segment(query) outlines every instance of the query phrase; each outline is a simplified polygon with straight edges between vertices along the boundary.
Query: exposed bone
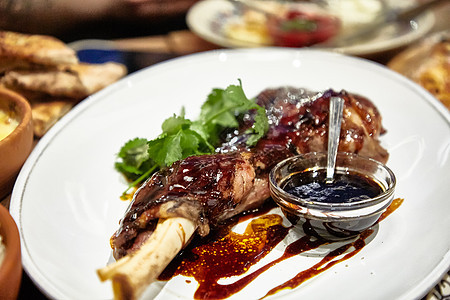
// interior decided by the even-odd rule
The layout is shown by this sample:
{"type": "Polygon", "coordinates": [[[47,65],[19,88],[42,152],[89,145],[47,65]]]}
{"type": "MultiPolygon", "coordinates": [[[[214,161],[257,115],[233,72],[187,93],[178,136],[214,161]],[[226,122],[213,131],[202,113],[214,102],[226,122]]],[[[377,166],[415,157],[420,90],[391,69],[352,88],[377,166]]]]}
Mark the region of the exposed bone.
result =
{"type": "Polygon", "coordinates": [[[117,261],[97,271],[99,278],[103,281],[112,280],[114,295],[115,299],[137,299],[143,293],[147,286],[157,279],[157,278],[165,268],[178,253],[189,241],[196,229],[196,225],[191,220],[179,217],[160,220],[154,232],[136,252],[123,257],[117,261]]]}

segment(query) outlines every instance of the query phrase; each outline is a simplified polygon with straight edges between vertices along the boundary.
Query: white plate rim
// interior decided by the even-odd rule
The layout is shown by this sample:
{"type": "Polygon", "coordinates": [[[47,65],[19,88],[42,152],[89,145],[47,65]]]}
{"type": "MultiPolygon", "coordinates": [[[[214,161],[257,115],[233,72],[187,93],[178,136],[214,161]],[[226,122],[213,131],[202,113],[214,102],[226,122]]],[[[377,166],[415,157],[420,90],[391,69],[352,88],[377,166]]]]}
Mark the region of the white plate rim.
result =
{"type": "MultiPolygon", "coordinates": [[[[167,65],[175,64],[182,60],[191,60],[200,59],[204,57],[219,56],[223,53],[230,55],[247,55],[250,53],[261,53],[265,52],[284,53],[316,53],[327,56],[335,56],[350,62],[361,61],[371,68],[381,68],[379,64],[359,58],[319,50],[303,49],[257,48],[259,49],[230,49],[214,50],[201,53],[192,54],[159,63],[132,74],[116,83],[89,97],[80,103],[56,124],[52,127],[46,135],[41,139],[32,152],[23,167],[16,181],[11,198],[10,207],[10,212],[18,225],[21,238],[23,237],[22,232],[21,214],[23,195],[32,170],[43,153],[53,140],[63,131],[65,126],[82,114],[84,110],[99,101],[103,101],[108,94],[112,93],[126,85],[128,80],[133,80],[145,75],[148,70],[154,71],[158,68],[163,68],[167,65]]],[[[41,291],[49,297],[56,298],[64,297],[47,279],[33,262],[25,243],[22,246],[23,252],[22,257],[24,270],[29,274],[31,279],[38,287],[41,291]]],[[[402,299],[406,299],[415,298],[419,296],[424,296],[426,292],[435,286],[448,269],[450,265],[450,249],[442,258],[440,262],[431,273],[426,276],[416,287],[407,294],[403,295],[402,299]]],[[[387,69],[382,72],[388,72],[392,77],[420,94],[425,101],[450,125],[450,113],[440,102],[420,86],[399,74],[387,69]]]]}

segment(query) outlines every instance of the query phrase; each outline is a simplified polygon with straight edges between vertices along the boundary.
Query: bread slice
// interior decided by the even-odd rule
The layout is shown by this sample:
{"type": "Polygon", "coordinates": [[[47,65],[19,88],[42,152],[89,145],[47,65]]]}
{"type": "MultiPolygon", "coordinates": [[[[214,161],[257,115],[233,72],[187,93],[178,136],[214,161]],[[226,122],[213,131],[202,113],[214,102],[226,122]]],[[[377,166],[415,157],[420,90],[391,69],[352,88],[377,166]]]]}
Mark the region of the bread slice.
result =
{"type": "Polygon", "coordinates": [[[34,132],[35,136],[40,138],[62,117],[73,107],[74,103],[69,101],[64,101],[54,101],[38,103],[31,104],[32,110],[32,120],[34,132]]]}
{"type": "Polygon", "coordinates": [[[87,95],[93,94],[94,93],[113,83],[126,75],[128,71],[126,67],[122,64],[111,62],[100,64],[93,64],[81,63],[74,65],[68,66],[66,70],[72,73],[77,75],[87,95]]]}
{"type": "Polygon", "coordinates": [[[80,100],[96,92],[126,75],[127,71],[124,65],[110,62],[102,64],[87,64],[81,63],[53,69],[19,70],[13,70],[6,72],[4,76],[0,79],[0,83],[10,89],[29,95],[36,92],[40,98],[44,94],[54,97],[63,97],[80,100]]]}
{"type": "Polygon", "coordinates": [[[58,39],[54,37],[41,35],[31,35],[7,31],[0,31],[0,72],[12,69],[23,68],[30,68],[36,65],[53,66],[75,64],[79,62],[75,51],[58,39]]]}

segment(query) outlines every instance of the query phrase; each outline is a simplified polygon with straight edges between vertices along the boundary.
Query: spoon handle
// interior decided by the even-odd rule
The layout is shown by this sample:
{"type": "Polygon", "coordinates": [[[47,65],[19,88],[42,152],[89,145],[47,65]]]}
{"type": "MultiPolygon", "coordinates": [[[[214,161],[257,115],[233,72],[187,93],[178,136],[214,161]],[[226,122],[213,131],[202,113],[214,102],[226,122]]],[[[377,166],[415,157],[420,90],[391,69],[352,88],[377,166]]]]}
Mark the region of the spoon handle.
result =
{"type": "Polygon", "coordinates": [[[332,182],[334,176],[337,152],[339,143],[342,115],[343,114],[344,100],[339,97],[332,97],[330,100],[329,125],[328,136],[328,142],[327,169],[326,182],[332,182]]]}

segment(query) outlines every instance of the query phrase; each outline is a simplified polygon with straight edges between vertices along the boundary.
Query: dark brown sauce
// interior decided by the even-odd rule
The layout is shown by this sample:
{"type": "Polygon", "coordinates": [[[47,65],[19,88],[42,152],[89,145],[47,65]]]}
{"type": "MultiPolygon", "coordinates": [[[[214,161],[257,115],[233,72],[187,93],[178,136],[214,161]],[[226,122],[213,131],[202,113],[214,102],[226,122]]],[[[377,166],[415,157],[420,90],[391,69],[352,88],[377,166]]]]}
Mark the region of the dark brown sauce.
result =
{"type": "MultiPolygon", "coordinates": [[[[333,243],[308,236],[304,236],[293,242],[287,246],[282,256],[231,284],[219,284],[220,279],[244,274],[251,266],[255,264],[268,254],[272,249],[286,237],[291,227],[282,226],[282,217],[275,214],[265,214],[271,209],[270,205],[247,214],[239,219],[235,218],[218,228],[205,238],[195,238],[171,263],[160,276],[159,280],[168,280],[177,275],[182,275],[195,278],[199,285],[194,295],[194,299],[224,299],[238,292],[271,267],[291,257],[316,248],[322,245],[333,243]],[[234,225],[255,216],[259,216],[249,222],[243,234],[236,233],[231,230],[234,225]]],[[[333,266],[354,256],[366,245],[366,239],[373,233],[373,229],[368,229],[360,234],[357,238],[331,251],[319,262],[310,268],[302,271],[286,282],[270,290],[265,297],[274,294],[283,289],[291,289],[295,288],[307,280],[327,270],[333,266]]],[[[378,221],[379,222],[396,210],[402,203],[404,199],[395,199],[378,221]]]]}
{"type": "MultiPolygon", "coordinates": [[[[368,229],[360,234],[358,238],[354,241],[337,248],[325,256],[321,261],[310,268],[299,273],[288,281],[270,290],[265,297],[274,294],[280,290],[289,288],[292,289],[298,286],[305,281],[325,271],[338,263],[350,258],[359,252],[365,245],[365,240],[373,233],[373,229],[368,229]],[[341,258],[337,259],[337,257],[343,254],[352,247],[355,249],[346,254],[341,258]]],[[[303,252],[303,246],[301,240],[308,237],[307,235],[301,239],[290,244],[286,249],[285,254],[274,262],[276,263],[292,256],[303,252]],[[288,251],[290,255],[286,255],[288,251]]],[[[317,240],[317,247],[326,243],[324,240],[317,240]]]]}
{"type": "Polygon", "coordinates": [[[393,201],[388,208],[387,208],[385,212],[383,212],[377,222],[379,223],[400,207],[404,200],[405,199],[398,198],[396,199],[393,200],[393,201]]]}
{"type": "Polygon", "coordinates": [[[382,187],[372,179],[359,173],[351,172],[337,172],[334,176],[334,180],[330,183],[326,182],[326,169],[320,169],[301,172],[293,175],[287,181],[283,187],[285,191],[301,199],[307,199],[311,201],[326,203],[351,203],[369,199],[380,195],[383,191],[382,187]]]}

